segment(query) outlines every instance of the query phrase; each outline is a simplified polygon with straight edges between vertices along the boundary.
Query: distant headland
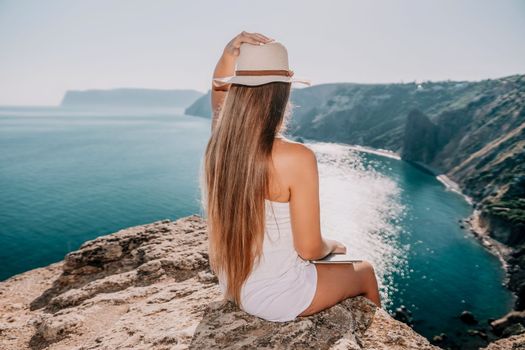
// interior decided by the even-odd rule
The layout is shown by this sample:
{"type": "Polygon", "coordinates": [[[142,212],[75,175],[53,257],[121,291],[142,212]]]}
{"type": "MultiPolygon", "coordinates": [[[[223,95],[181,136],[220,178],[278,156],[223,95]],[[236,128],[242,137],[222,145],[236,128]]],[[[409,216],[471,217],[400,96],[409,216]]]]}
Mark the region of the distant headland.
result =
{"type": "Polygon", "coordinates": [[[65,93],[60,105],[62,107],[131,107],[154,108],[184,108],[194,103],[199,98],[205,94],[196,90],[186,89],[178,89],[168,90],[154,89],[132,88],[118,88],[105,90],[98,89],[86,90],[70,90],[65,93]]]}

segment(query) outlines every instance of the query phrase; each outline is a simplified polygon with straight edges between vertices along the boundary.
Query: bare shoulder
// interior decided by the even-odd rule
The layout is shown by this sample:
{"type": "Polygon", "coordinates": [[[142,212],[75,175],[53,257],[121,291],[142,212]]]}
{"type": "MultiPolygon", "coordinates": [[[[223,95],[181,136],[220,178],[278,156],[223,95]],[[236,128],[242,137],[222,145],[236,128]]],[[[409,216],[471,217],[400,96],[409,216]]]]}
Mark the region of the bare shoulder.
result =
{"type": "Polygon", "coordinates": [[[275,197],[273,195],[269,198],[275,198],[282,201],[290,200],[290,196],[294,188],[314,188],[318,179],[316,155],[312,149],[303,143],[297,142],[285,138],[275,139],[272,151],[272,160],[273,166],[271,180],[272,193],[276,193],[275,197]]]}
{"type": "Polygon", "coordinates": [[[293,175],[303,171],[311,171],[314,166],[316,166],[317,162],[316,156],[313,150],[305,144],[284,138],[276,140],[272,154],[274,164],[278,172],[285,178],[289,175],[293,175]]]}

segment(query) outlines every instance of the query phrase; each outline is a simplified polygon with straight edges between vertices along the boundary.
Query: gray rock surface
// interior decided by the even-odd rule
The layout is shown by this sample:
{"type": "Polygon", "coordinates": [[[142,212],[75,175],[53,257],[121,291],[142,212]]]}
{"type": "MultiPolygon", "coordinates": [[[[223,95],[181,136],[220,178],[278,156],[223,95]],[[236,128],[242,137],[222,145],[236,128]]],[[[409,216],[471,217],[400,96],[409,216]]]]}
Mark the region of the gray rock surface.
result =
{"type": "Polygon", "coordinates": [[[207,252],[206,225],[201,217],[194,215],[175,221],[164,220],[145,225],[131,227],[84,243],[78,250],[67,254],[63,261],[17,275],[0,283],[0,349],[222,349],[262,348],[269,349],[437,349],[407,325],[395,320],[384,309],[379,309],[364,297],[350,298],[318,314],[283,323],[270,322],[245,313],[230,302],[223,300],[215,276],[209,269],[207,252]]]}

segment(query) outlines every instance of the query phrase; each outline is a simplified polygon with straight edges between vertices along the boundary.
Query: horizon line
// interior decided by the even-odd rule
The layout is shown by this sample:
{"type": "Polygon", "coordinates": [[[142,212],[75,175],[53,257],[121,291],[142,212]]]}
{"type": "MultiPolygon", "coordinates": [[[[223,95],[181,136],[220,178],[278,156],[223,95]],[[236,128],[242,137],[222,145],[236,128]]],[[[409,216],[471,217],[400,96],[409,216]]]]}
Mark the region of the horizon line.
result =
{"type": "MultiPolygon", "coordinates": [[[[420,80],[416,79],[408,81],[400,80],[401,81],[379,82],[354,82],[342,81],[326,82],[305,87],[295,87],[292,83],[292,88],[299,89],[306,89],[325,85],[338,84],[374,85],[408,84],[442,83],[457,82],[459,83],[464,82],[481,82],[485,81],[506,79],[512,77],[525,75],[525,73],[517,73],[493,78],[482,78],[474,80],[455,80],[448,78],[449,79],[433,80],[428,79],[426,80],[420,80]]],[[[174,91],[178,90],[183,91],[195,91],[206,95],[211,89],[204,92],[201,90],[189,88],[161,88],[147,87],[125,86],[118,86],[120,87],[102,88],[67,89],[63,93],[63,95],[70,91],[79,91],[83,92],[90,91],[108,91],[122,89],[138,89],[147,90],[170,91],[174,91]]],[[[61,104],[50,104],[46,105],[38,104],[0,104],[0,107],[59,107],[62,105],[61,104]]]]}

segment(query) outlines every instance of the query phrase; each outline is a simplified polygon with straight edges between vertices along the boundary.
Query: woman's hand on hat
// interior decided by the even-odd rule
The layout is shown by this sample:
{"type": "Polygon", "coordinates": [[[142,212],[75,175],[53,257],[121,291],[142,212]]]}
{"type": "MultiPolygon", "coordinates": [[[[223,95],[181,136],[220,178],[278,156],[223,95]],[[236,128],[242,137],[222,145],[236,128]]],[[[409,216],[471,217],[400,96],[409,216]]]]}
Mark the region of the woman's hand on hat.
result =
{"type": "Polygon", "coordinates": [[[240,53],[240,47],[242,43],[248,43],[258,45],[265,44],[274,41],[274,39],[270,38],[259,33],[251,33],[243,31],[233,38],[226,46],[224,50],[224,54],[231,56],[236,58],[240,53]]]}

